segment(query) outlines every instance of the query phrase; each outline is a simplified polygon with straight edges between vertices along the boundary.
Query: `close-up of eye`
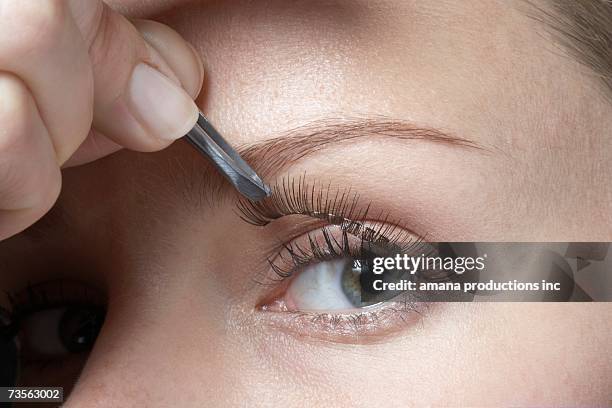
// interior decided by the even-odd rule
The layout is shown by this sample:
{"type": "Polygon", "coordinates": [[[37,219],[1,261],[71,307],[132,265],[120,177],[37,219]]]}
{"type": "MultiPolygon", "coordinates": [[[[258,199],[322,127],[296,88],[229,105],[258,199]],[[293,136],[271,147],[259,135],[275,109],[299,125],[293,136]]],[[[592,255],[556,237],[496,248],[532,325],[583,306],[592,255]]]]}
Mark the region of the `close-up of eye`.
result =
{"type": "MultiPolygon", "coordinates": [[[[284,296],[274,301],[276,310],[297,311],[349,311],[385,301],[384,293],[378,294],[381,299],[364,299],[362,295],[367,286],[364,280],[371,276],[367,268],[373,256],[381,256],[396,247],[385,239],[383,244],[376,244],[348,231],[340,225],[323,228],[300,237],[288,244],[284,244],[280,252],[268,261],[275,275],[274,280],[280,282],[285,288],[284,296]]],[[[363,228],[374,229],[359,221],[363,228]]],[[[272,310],[269,305],[263,305],[264,310],[272,310]]],[[[378,241],[384,241],[381,236],[378,241]]],[[[354,227],[358,222],[353,222],[354,227]]]]}

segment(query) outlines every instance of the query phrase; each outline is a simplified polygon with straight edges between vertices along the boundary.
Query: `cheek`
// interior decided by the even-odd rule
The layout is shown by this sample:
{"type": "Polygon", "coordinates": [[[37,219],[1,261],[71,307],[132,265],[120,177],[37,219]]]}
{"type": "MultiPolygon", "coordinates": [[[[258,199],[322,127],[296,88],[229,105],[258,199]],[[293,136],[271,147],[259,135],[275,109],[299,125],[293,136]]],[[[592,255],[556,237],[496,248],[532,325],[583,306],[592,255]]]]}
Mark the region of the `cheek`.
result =
{"type": "MultiPolygon", "coordinates": [[[[114,391],[103,397],[103,401],[114,395],[118,398],[147,398],[146,405],[150,406],[152,401],[156,401],[154,405],[167,405],[163,401],[175,401],[171,405],[190,406],[189,402],[184,400],[186,395],[192,395],[199,390],[214,390],[224,386],[217,381],[228,376],[229,359],[224,341],[223,324],[218,315],[220,309],[204,304],[196,290],[185,287],[175,280],[160,280],[153,282],[149,279],[143,278],[134,284],[140,287],[136,290],[128,284],[113,288],[109,295],[109,308],[105,324],[74,393],[74,399],[78,401],[80,389],[86,395],[93,389],[107,388],[114,391]],[[182,380],[177,382],[177,369],[182,380]],[[166,392],[172,391],[172,399],[166,392]],[[146,396],[142,391],[146,388],[146,396]]],[[[212,395],[199,395],[202,401],[209,400],[212,395]]]]}

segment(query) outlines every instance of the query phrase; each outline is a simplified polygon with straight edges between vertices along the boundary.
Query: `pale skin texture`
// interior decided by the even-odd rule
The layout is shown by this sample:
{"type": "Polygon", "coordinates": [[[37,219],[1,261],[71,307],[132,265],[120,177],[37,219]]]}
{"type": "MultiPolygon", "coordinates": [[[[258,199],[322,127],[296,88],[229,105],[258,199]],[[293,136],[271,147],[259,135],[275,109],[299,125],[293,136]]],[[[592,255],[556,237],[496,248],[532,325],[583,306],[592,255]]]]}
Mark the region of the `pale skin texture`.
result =
{"type": "MultiPolygon", "coordinates": [[[[200,180],[217,177],[183,141],[157,153],[118,152],[104,159],[62,171],[62,192],[57,205],[70,221],[42,236],[21,234],[0,243],[0,264],[10,272],[0,275],[0,288],[17,291],[28,282],[70,276],[105,289],[110,302],[106,323],[66,406],[306,406],[606,405],[612,397],[611,307],[606,304],[446,304],[424,315],[416,324],[406,325],[372,343],[355,340],[328,342],[319,334],[270,326],[266,312],[254,310],[271,289],[251,284],[252,273],[265,267],[264,253],[286,229],[282,224],[259,229],[240,222],[230,201],[211,209],[199,202],[200,180]]],[[[378,206],[401,217],[408,228],[435,241],[612,241],[612,183],[612,108],[589,71],[562,53],[538,23],[525,16],[525,5],[506,2],[355,1],[295,2],[204,2],[115,0],[111,6],[131,17],[152,19],[169,25],[191,43],[204,62],[205,82],[197,104],[233,144],[244,147],[317,120],[381,116],[437,128],[483,145],[487,153],[422,141],[367,140],[333,146],[283,169],[276,177],[306,172],[310,178],[350,185],[378,206]]],[[[190,96],[197,94],[202,73],[185,47],[182,55],[159,54],[190,96]]],[[[116,136],[113,141],[142,150],[158,150],[168,144],[151,142],[134,145],[132,139],[116,136]]],[[[59,186],[41,199],[46,204],[31,211],[41,215],[53,202],[59,186]]],[[[87,121],[78,125],[82,139],[87,135],[87,121]]],[[[24,227],[35,219],[14,221],[24,227]]]]}

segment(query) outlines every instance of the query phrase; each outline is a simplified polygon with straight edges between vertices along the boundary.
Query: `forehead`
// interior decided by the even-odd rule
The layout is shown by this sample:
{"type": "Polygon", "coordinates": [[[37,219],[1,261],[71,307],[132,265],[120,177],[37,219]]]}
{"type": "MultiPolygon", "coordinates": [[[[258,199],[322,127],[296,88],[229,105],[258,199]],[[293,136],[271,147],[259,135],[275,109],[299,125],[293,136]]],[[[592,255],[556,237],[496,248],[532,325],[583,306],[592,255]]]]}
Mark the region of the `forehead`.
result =
{"type": "Polygon", "coordinates": [[[521,115],[521,124],[535,124],[549,111],[567,110],[569,116],[577,117],[573,102],[584,88],[578,71],[531,17],[525,1],[367,1],[325,0],[290,2],[283,0],[249,1],[115,0],[111,4],[135,16],[154,18],[168,23],[195,45],[204,57],[208,80],[199,103],[224,134],[242,142],[251,142],[314,121],[331,117],[382,116],[406,120],[438,128],[488,144],[500,144],[510,139],[519,144],[528,139],[514,136],[534,133],[529,127],[518,128],[517,114],[521,115]],[[552,75],[564,81],[551,82],[552,75]]]}

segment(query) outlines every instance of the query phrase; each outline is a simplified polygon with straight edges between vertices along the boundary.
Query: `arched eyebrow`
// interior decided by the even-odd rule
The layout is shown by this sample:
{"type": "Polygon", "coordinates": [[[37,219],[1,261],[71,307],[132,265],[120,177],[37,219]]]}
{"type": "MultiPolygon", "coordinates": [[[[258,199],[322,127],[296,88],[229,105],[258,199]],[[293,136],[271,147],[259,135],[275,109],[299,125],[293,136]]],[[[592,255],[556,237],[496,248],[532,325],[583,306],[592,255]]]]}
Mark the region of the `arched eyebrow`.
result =
{"type": "Polygon", "coordinates": [[[238,149],[243,158],[265,177],[277,174],[310,155],[330,147],[335,147],[340,144],[360,141],[360,139],[387,138],[406,141],[411,140],[417,140],[473,150],[485,150],[483,146],[471,140],[450,134],[434,128],[416,125],[405,121],[393,120],[381,118],[371,118],[367,119],[328,119],[316,121],[287,131],[266,140],[242,147],[238,149]]]}
{"type": "MultiPolygon", "coordinates": [[[[454,135],[441,130],[404,121],[378,117],[373,118],[343,119],[328,119],[315,121],[274,135],[261,141],[236,147],[241,156],[255,169],[258,174],[268,181],[297,163],[324,150],[366,140],[377,139],[394,139],[400,141],[419,141],[440,144],[473,152],[490,153],[492,150],[472,140],[454,135]]],[[[192,190],[197,194],[195,201],[213,207],[231,197],[236,197],[236,191],[217,171],[198,160],[196,169],[189,165],[189,170],[199,173],[190,175],[187,171],[183,176],[199,179],[202,184],[192,190]],[[219,175],[211,177],[210,172],[219,175]],[[201,177],[202,172],[208,177],[201,177]]]]}

